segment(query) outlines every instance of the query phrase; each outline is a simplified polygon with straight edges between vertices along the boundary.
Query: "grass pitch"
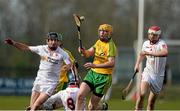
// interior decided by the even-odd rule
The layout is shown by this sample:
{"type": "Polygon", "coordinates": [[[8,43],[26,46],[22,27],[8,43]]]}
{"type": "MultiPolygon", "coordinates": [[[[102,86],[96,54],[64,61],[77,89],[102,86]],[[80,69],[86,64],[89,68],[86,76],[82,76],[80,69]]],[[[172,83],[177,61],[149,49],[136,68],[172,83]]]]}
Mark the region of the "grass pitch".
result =
{"type": "MultiPolygon", "coordinates": [[[[172,86],[166,90],[165,94],[165,98],[163,99],[158,99],[156,102],[155,110],[180,110],[180,95],[179,97],[180,91],[180,87],[178,86],[176,86],[172,87],[172,86]]],[[[0,96],[0,110],[24,110],[29,104],[30,97],[28,96],[0,96]]],[[[107,101],[109,105],[109,110],[134,110],[135,102],[133,101],[125,101],[121,100],[120,89],[119,87],[114,87],[113,90],[111,99],[107,101]]],[[[146,101],[145,104],[146,106],[147,99],[144,101],[146,101]]]]}

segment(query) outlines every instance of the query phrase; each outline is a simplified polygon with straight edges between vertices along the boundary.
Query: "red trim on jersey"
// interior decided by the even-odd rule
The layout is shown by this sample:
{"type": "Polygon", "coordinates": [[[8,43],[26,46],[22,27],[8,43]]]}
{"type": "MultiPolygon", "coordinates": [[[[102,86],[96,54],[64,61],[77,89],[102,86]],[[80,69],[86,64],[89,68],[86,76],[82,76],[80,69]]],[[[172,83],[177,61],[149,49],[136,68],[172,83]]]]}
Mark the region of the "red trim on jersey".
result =
{"type": "Polygon", "coordinates": [[[167,45],[163,44],[162,46],[163,48],[167,48],[167,45]]]}
{"type": "Polygon", "coordinates": [[[67,87],[72,88],[79,87],[76,85],[70,85],[67,87]]]}

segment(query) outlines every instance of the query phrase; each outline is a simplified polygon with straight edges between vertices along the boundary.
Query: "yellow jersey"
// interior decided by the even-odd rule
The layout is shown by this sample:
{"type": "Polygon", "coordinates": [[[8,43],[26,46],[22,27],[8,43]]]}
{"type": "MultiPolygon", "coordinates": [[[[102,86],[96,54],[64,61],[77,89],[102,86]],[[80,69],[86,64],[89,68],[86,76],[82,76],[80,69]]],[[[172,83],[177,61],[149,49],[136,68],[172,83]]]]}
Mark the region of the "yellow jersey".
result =
{"type": "MultiPolygon", "coordinates": [[[[59,82],[68,82],[67,71],[63,70],[60,71],[59,82]]],[[[73,65],[75,63],[75,59],[72,55],[71,52],[64,48],[63,49],[69,56],[70,60],[72,63],[73,65]]],[[[62,64],[65,65],[65,63],[62,64]]]]}
{"type": "MultiPolygon", "coordinates": [[[[95,52],[95,54],[93,64],[99,64],[104,63],[108,61],[108,57],[115,57],[117,52],[116,49],[116,47],[112,39],[112,37],[109,42],[105,43],[107,42],[101,42],[103,41],[99,40],[95,43],[93,47],[95,52]]],[[[97,73],[106,74],[112,74],[112,72],[113,68],[92,68],[90,69],[97,73]]]]}

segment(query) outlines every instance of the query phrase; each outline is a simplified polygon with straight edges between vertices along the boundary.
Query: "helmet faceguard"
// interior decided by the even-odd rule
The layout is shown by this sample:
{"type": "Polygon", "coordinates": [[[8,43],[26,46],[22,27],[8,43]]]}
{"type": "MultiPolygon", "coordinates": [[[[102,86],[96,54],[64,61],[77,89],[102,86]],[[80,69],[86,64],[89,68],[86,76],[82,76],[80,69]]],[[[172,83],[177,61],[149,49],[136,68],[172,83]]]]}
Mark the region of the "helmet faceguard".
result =
{"type": "Polygon", "coordinates": [[[161,34],[161,30],[160,27],[156,26],[151,26],[148,31],[148,33],[150,33],[160,35],[161,34]]]}
{"type": "Polygon", "coordinates": [[[75,73],[71,70],[70,74],[69,72],[68,75],[68,84],[71,85],[75,85],[79,86],[81,81],[81,76],[78,74],[77,73],[75,77],[75,74],[72,73],[75,73]]]}
{"type": "MultiPolygon", "coordinates": [[[[49,32],[47,35],[47,42],[49,42],[50,40],[59,41],[57,42],[62,41],[62,35],[55,32],[49,32]]],[[[52,44],[48,43],[48,45],[49,49],[54,50],[56,50],[58,46],[56,45],[57,43],[52,44]]],[[[59,43],[58,42],[58,44],[59,44],[59,43]]]]}
{"type": "Polygon", "coordinates": [[[98,30],[101,31],[99,30],[104,30],[109,32],[112,33],[113,31],[113,27],[111,25],[107,24],[103,24],[99,26],[98,30]]]}
{"type": "Polygon", "coordinates": [[[76,81],[72,81],[67,84],[69,85],[75,85],[79,87],[80,83],[76,81]]]}
{"type": "Polygon", "coordinates": [[[108,42],[111,38],[112,33],[113,31],[113,27],[111,25],[107,24],[103,24],[99,26],[98,31],[99,36],[101,41],[106,42],[108,42]],[[100,31],[103,31],[108,32],[104,35],[99,34],[103,32],[100,31]]]}
{"type": "Polygon", "coordinates": [[[62,41],[62,35],[55,32],[49,32],[47,35],[47,39],[55,39],[59,41],[62,41]]]}
{"type": "Polygon", "coordinates": [[[151,26],[148,31],[148,39],[149,39],[151,44],[154,44],[159,41],[159,38],[161,34],[161,30],[160,27],[156,26],[151,26]]]}

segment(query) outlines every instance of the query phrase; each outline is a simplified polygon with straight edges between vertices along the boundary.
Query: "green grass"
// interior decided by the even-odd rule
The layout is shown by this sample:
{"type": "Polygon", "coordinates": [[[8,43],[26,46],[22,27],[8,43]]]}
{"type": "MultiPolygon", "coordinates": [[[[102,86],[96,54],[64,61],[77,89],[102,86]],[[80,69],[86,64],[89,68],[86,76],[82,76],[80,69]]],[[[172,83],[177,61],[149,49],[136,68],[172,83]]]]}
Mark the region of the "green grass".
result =
{"type": "Polygon", "coordinates": [[[23,110],[29,105],[30,97],[24,96],[0,96],[0,101],[1,99],[0,104],[0,110],[23,110]]]}
{"type": "MultiPolygon", "coordinates": [[[[180,91],[180,87],[176,86],[175,86],[167,89],[165,95],[166,97],[162,100],[158,99],[156,102],[155,110],[180,110],[180,95],[179,97],[180,91]]],[[[30,97],[26,96],[0,96],[0,110],[24,110],[27,105],[28,107],[29,103],[30,97]]],[[[109,109],[112,110],[134,110],[135,102],[131,101],[125,101],[121,100],[120,89],[119,87],[114,87],[113,90],[112,98],[109,101],[108,99],[109,109]]],[[[147,102],[147,98],[145,104],[145,106],[147,102]]]]}

